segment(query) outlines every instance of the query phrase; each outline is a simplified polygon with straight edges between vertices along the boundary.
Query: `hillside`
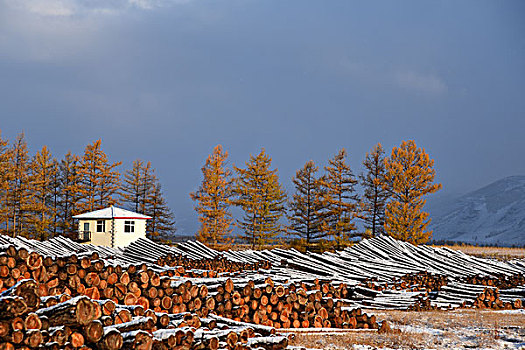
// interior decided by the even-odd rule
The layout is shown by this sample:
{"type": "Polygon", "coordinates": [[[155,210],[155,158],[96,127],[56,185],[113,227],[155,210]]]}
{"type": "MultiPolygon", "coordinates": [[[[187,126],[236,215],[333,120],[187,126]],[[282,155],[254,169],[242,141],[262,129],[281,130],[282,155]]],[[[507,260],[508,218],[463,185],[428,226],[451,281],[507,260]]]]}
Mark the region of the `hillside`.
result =
{"type": "Polygon", "coordinates": [[[491,244],[508,246],[517,245],[525,245],[525,176],[512,176],[497,181],[477,190],[452,200],[448,200],[439,204],[439,206],[432,209],[432,222],[431,227],[434,231],[433,240],[445,240],[463,242],[474,244],[491,244]]]}

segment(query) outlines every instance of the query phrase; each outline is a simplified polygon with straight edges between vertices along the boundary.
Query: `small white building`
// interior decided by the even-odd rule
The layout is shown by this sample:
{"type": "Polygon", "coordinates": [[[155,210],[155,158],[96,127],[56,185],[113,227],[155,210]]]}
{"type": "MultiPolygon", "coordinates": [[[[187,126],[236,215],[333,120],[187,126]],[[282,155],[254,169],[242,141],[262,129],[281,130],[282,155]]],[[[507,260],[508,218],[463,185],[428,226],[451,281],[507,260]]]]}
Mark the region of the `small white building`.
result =
{"type": "Polygon", "coordinates": [[[146,237],[146,221],[151,217],[120,208],[111,205],[111,207],[73,216],[74,219],[78,219],[78,225],[79,239],[81,242],[90,243],[96,245],[112,247],[125,247],[137,239],[146,237]]]}

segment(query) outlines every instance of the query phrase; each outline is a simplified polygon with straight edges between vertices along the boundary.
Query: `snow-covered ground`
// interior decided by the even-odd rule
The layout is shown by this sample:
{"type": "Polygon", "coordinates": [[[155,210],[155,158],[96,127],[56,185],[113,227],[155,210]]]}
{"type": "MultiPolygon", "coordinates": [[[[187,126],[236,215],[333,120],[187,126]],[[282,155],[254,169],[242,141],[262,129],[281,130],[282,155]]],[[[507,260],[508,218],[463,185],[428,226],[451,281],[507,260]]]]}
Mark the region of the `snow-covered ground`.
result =
{"type": "Polygon", "coordinates": [[[393,330],[388,333],[366,332],[358,332],[315,334],[297,334],[296,339],[292,341],[290,345],[313,349],[352,349],[356,350],[389,349],[493,349],[497,350],[510,349],[525,349],[525,310],[510,310],[500,311],[461,309],[454,311],[409,312],[399,311],[376,311],[375,315],[380,320],[388,320],[393,330]]]}

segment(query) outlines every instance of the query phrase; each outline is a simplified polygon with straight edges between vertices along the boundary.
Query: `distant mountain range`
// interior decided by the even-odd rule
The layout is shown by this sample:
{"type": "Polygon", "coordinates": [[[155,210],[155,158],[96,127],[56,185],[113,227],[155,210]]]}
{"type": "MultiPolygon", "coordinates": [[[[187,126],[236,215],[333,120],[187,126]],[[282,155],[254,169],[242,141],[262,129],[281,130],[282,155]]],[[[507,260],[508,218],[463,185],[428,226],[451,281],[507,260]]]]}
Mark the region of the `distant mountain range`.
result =
{"type": "Polygon", "coordinates": [[[454,199],[449,199],[432,205],[430,211],[432,219],[430,227],[433,231],[433,240],[440,240],[455,241],[476,244],[485,244],[507,246],[525,246],[525,176],[512,176],[497,181],[475,191],[454,199]]]}

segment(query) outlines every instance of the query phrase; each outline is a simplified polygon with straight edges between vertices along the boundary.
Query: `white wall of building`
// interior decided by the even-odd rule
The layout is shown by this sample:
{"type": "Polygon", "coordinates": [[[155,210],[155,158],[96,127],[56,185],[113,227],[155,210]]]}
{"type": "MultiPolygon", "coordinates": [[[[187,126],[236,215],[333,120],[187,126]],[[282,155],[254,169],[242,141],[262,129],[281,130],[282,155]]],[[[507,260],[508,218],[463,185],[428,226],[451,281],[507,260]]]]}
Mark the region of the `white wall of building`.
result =
{"type": "Polygon", "coordinates": [[[89,223],[89,230],[91,233],[91,241],[85,243],[90,243],[96,245],[112,247],[112,232],[111,234],[112,226],[112,220],[114,224],[114,247],[124,247],[128,245],[139,238],[146,238],[146,220],[142,219],[105,219],[105,232],[97,232],[97,222],[101,219],[80,219],[78,227],[79,232],[84,232],[84,223],[89,223]],[[125,221],[134,221],[134,232],[125,232],[125,221]]]}
{"type": "Polygon", "coordinates": [[[115,219],[115,229],[116,233],[115,238],[115,247],[124,247],[128,245],[132,242],[140,238],[146,238],[146,220],[142,219],[115,219]],[[125,227],[125,221],[134,221],[134,232],[125,232],[124,225],[125,227]]]}

